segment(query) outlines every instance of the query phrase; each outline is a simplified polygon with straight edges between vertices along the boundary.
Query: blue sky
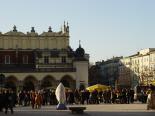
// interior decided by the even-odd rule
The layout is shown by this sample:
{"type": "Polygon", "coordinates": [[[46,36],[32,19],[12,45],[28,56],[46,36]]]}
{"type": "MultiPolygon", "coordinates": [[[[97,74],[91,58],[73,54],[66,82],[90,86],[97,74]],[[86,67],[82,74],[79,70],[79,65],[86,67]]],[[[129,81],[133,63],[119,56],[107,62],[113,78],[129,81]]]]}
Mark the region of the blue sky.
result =
{"type": "Polygon", "coordinates": [[[38,33],[42,33],[43,31],[47,31],[49,26],[52,26],[53,31],[59,31],[61,26],[64,21],[68,21],[70,28],[70,43],[71,47],[75,50],[78,46],[78,41],[81,40],[82,47],[84,48],[86,52],[90,54],[90,61],[94,62],[108,59],[114,56],[128,56],[133,54],[144,48],[151,48],[155,47],[155,0],[0,0],[0,31],[3,33],[12,30],[13,25],[16,25],[18,30],[27,33],[33,25],[38,33]]]}

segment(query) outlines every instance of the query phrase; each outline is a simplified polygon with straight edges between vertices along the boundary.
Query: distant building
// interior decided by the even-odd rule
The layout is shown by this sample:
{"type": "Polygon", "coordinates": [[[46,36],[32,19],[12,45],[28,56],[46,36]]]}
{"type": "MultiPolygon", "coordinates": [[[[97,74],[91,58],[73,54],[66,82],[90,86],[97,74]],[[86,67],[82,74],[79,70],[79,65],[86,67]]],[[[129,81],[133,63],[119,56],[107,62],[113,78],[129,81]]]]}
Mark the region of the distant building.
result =
{"type": "Polygon", "coordinates": [[[39,35],[35,30],[33,26],[31,31],[25,34],[16,30],[18,29],[14,26],[12,31],[5,33],[4,34],[0,33],[0,75],[5,76],[5,86],[10,87],[16,90],[29,90],[40,89],[48,87],[52,87],[54,88],[61,82],[67,87],[69,87],[73,89],[83,87],[88,87],[88,75],[89,55],[85,54],[85,50],[81,46],[79,42],[79,47],[75,51],[70,47],[69,42],[69,28],[68,24],[64,24],[64,26],[62,30],[58,32],[54,32],[50,26],[48,32],[44,32],[39,35]]]}
{"type": "Polygon", "coordinates": [[[88,78],[89,82],[89,86],[97,84],[103,84],[104,82],[103,76],[101,74],[101,69],[99,65],[94,65],[90,67],[89,70],[89,80],[88,78]]]}
{"type": "Polygon", "coordinates": [[[108,82],[108,85],[114,88],[115,88],[117,79],[118,79],[119,73],[119,60],[123,57],[114,57],[110,59],[108,59],[108,60],[103,62],[101,66],[102,74],[106,81],[107,84],[108,82]]]}
{"type": "Polygon", "coordinates": [[[139,52],[131,56],[122,58],[120,61],[120,66],[119,81],[119,85],[123,86],[123,82],[126,86],[130,86],[133,87],[137,85],[144,85],[155,84],[155,48],[149,48],[141,50],[139,52]]]}
{"type": "Polygon", "coordinates": [[[96,62],[96,64],[94,66],[89,69],[89,84],[91,85],[99,83],[102,84],[108,85],[113,87],[114,89],[115,87],[115,85],[119,75],[119,62],[120,58],[123,58],[121,57],[113,57],[113,58],[106,60],[108,61],[96,62]]]}
{"type": "Polygon", "coordinates": [[[125,57],[121,59],[120,58],[119,65],[119,76],[117,80],[117,84],[116,87],[119,88],[130,88],[131,86],[131,58],[129,57],[125,57]]]}

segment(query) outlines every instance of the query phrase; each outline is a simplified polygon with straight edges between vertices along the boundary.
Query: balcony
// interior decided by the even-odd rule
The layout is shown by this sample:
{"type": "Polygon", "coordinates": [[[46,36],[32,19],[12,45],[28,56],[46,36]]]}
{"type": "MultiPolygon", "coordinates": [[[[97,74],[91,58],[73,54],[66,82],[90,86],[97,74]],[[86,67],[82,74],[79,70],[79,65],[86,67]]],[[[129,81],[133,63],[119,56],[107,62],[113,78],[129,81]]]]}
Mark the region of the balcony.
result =
{"type": "Polygon", "coordinates": [[[41,64],[36,64],[37,66],[37,68],[72,68],[73,66],[73,64],[71,63],[53,63],[47,64],[43,64],[39,63],[41,64]]]}
{"type": "Polygon", "coordinates": [[[35,69],[35,72],[76,72],[76,68],[41,68],[39,69],[35,69]]]}
{"type": "Polygon", "coordinates": [[[37,68],[36,69],[34,64],[24,64],[26,65],[22,64],[24,65],[19,64],[21,65],[13,64],[9,64],[5,65],[7,64],[3,65],[5,64],[0,64],[0,73],[26,73],[30,72],[28,73],[32,72],[30,73],[37,72],[76,72],[76,68],[73,68],[72,65],[63,65],[65,66],[61,65],[55,65],[57,64],[53,65],[42,65],[42,67],[37,68]]]}

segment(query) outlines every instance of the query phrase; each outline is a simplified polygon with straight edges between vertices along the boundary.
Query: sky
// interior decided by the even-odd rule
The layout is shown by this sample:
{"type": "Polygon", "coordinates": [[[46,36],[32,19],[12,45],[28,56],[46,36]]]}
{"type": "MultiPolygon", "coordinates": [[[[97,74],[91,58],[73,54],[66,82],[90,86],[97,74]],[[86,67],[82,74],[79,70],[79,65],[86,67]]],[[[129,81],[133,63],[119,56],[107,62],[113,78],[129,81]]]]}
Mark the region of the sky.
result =
{"type": "Polygon", "coordinates": [[[81,45],[90,56],[90,62],[94,63],[98,61],[106,60],[111,58],[114,56],[129,56],[134,54],[138,52],[139,50],[147,48],[155,48],[155,0],[0,0],[0,32],[4,33],[12,30],[14,25],[17,25],[17,30],[26,33],[31,30],[31,27],[35,27],[36,33],[37,31],[40,35],[43,31],[47,31],[49,26],[51,26],[54,32],[60,31],[61,26],[63,25],[64,21],[68,21],[70,28],[70,45],[75,51],[79,44],[79,40],[81,41],[81,45]]]}

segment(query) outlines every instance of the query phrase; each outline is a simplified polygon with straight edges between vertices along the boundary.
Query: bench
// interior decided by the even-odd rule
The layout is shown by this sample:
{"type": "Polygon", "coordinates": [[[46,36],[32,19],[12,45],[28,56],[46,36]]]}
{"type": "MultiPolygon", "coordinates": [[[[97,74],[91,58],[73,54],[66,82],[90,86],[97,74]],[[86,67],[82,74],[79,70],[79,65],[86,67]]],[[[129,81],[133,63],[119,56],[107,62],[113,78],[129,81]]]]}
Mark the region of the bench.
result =
{"type": "Polygon", "coordinates": [[[73,115],[73,113],[81,114],[83,113],[83,111],[87,108],[85,107],[69,107],[69,110],[71,110],[73,115]]]}

